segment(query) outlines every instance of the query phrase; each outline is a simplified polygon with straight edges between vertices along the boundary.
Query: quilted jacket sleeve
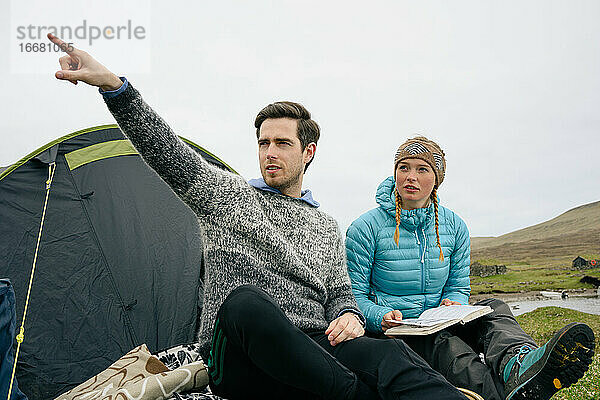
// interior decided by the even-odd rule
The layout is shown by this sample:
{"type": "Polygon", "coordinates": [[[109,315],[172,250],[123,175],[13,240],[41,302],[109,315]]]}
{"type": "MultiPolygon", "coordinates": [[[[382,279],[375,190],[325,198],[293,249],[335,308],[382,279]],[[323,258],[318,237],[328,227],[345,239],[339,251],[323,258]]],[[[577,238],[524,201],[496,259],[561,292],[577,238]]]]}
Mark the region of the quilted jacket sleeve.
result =
{"type": "Polygon", "coordinates": [[[450,263],[449,277],[443,289],[441,299],[447,298],[453,301],[456,301],[462,304],[468,304],[470,293],[470,240],[468,228],[462,219],[453,213],[452,216],[455,229],[455,248],[451,256],[450,263]]]}
{"type": "Polygon", "coordinates": [[[373,332],[382,332],[381,322],[384,314],[392,310],[392,308],[378,305],[369,298],[369,294],[371,290],[370,279],[373,266],[374,256],[376,246],[374,233],[370,225],[366,220],[364,215],[351,224],[347,231],[346,238],[346,248],[348,272],[352,283],[352,289],[358,305],[366,319],[366,330],[373,332]]]}

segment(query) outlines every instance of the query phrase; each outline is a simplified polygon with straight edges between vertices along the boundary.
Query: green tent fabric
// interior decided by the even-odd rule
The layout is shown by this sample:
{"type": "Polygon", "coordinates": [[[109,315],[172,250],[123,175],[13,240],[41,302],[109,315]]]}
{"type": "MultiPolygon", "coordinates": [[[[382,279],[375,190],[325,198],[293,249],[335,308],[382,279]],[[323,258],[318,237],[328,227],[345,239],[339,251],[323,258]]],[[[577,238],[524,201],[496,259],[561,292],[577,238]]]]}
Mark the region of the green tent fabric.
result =
{"type": "MultiPolygon", "coordinates": [[[[77,385],[103,370],[131,349],[145,343],[152,352],[195,341],[202,253],[197,221],[192,212],[145,163],[116,125],[105,125],[72,133],[49,143],[0,172],[0,278],[9,278],[14,285],[17,305],[17,326],[21,322],[43,205],[49,164],[56,163],[25,326],[25,337],[19,357],[17,377],[21,390],[31,399],[49,399],[77,385]]],[[[211,163],[235,173],[228,165],[206,150],[182,138],[188,145],[211,163]]]]}

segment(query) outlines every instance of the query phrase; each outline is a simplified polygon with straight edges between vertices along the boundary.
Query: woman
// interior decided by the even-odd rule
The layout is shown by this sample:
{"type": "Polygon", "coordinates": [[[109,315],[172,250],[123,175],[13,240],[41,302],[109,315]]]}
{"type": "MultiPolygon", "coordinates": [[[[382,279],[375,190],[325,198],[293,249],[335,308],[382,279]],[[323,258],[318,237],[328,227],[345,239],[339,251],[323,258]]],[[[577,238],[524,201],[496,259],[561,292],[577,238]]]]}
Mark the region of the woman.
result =
{"type": "MultiPolygon", "coordinates": [[[[355,297],[366,319],[366,331],[377,335],[396,325],[393,320],[418,317],[424,310],[442,305],[468,304],[470,289],[469,269],[470,261],[470,247],[469,232],[463,220],[450,210],[440,205],[437,191],[444,179],[446,167],[445,154],[436,143],[424,137],[415,137],[402,144],[395,155],[394,176],[386,179],[379,186],[376,197],[379,207],[360,216],[348,229],[346,237],[348,267],[355,297]]],[[[465,387],[482,395],[486,400],[503,399],[549,399],[558,389],[568,386],[581,377],[591,361],[594,343],[592,330],[584,324],[571,324],[563,328],[545,345],[538,348],[533,339],[523,332],[505,303],[499,300],[489,299],[478,303],[492,307],[493,312],[463,326],[455,326],[428,336],[403,337],[407,344],[456,386],[465,387]],[[577,352],[577,358],[562,361],[559,368],[547,360],[560,359],[559,349],[563,346],[577,352]],[[578,341],[586,344],[586,350],[576,350],[578,341]],[[480,352],[485,356],[485,364],[480,357],[480,352]]]]}

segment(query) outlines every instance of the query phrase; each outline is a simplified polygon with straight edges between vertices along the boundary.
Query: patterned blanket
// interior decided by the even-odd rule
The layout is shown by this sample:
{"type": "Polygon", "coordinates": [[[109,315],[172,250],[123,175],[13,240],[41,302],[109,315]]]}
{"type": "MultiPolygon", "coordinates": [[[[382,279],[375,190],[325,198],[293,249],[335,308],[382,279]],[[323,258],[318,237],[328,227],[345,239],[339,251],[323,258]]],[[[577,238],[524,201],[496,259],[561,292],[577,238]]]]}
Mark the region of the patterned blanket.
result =
{"type": "MultiPolygon", "coordinates": [[[[190,345],[186,345],[178,346],[156,354],[156,357],[170,369],[176,369],[202,360],[198,350],[200,345],[196,344],[192,344],[190,345]]],[[[204,389],[200,390],[196,389],[186,393],[174,393],[172,397],[168,400],[226,400],[216,395],[212,394],[210,389],[207,385],[204,389]]]]}
{"type": "MultiPolygon", "coordinates": [[[[170,369],[156,357],[151,354],[145,345],[141,345],[132,350],[105,370],[69,391],[59,396],[56,400],[135,400],[148,399],[157,400],[176,399],[214,399],[214,397],[181,397],[178,393],[204,390],[208,383],[208,376],[205,365],[199,357],[192,361],[188,359],[185,363],[179,362],[177,367],[170,369]]],[[[164,355],[170,359],[174,355],[178,362],[178,355],[180,351],[171,352],[167,351],[164,355]]]]}

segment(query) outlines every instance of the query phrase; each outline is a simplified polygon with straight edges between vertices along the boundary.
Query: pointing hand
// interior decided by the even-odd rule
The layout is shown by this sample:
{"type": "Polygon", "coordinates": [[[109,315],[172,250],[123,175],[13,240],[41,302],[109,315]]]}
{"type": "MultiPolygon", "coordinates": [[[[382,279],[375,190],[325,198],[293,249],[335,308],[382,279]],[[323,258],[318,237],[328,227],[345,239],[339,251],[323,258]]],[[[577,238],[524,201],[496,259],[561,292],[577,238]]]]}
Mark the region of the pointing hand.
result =
{"type": "Polygon", "coordinates": [[[63,80],[67,80],[76,85],[80,81],[84,82],[90,85],[100,87],[103,91],[117,90],[122,84],[120,79],[103,65],[86,52],[78,49],[60,39],[52,34],[48,33],[48,39],[60,47],[67,54],[59,59],[61,70],[55,73],[55,78],[63,80]]]}

